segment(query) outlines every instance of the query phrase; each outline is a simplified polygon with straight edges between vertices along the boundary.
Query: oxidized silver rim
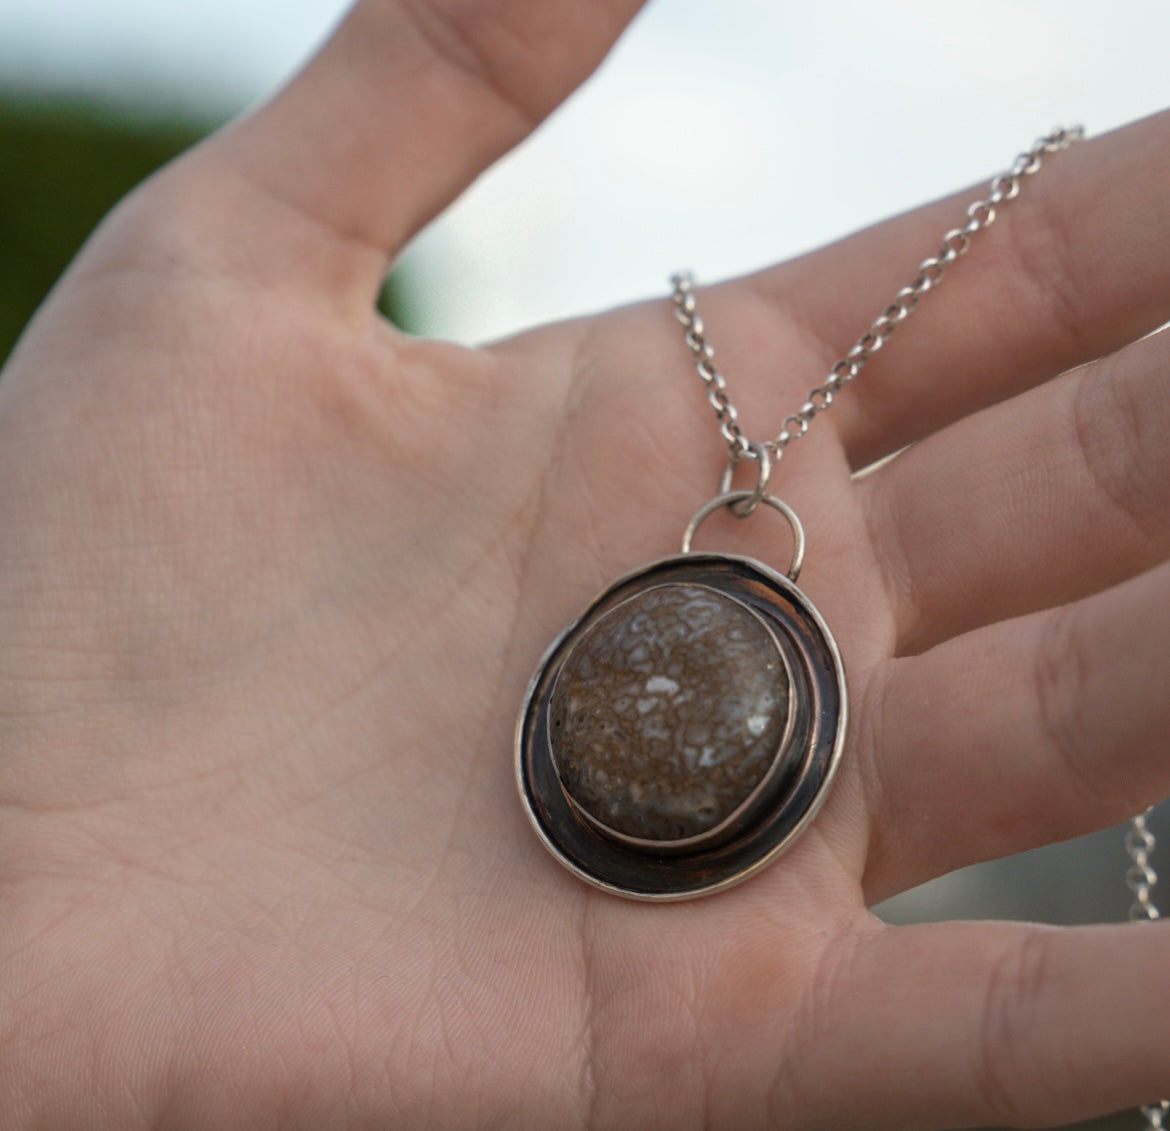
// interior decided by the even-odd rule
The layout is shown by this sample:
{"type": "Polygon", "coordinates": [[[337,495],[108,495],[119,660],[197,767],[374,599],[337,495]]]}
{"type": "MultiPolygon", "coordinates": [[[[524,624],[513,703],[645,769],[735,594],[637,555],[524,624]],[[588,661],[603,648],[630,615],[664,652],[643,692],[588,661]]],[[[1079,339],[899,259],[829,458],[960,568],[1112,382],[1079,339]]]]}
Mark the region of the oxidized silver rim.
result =
{"type": "Polygon", "coordinates": [[[736,555],[694,552],[659,560],[622,578],[609,587],[549,647],[529,685],[516,729],[516,774],[520,795],[531,824],[550,853],[568,870],[591,885],[624,897],[652,901],[678,900],[709,894],[743,881],[777,858],[805,829],[824,800],[839,761],[846,728],[846,691],[843,667],[837,647],[820,614],[791,580],[756,560],[736,555]],[[659,852],[611,839],[582,817],[562,789],[549,746],[546,707],[561,664],[576,641],[601,616],[640,591],[669,582],[703,585],[744,604],[782,641],[790,678],[791,742],[801,744],[804,752],[795,770],[778,783],[774,803],[729,840],[685,852],[677,848],[659,852]]]}

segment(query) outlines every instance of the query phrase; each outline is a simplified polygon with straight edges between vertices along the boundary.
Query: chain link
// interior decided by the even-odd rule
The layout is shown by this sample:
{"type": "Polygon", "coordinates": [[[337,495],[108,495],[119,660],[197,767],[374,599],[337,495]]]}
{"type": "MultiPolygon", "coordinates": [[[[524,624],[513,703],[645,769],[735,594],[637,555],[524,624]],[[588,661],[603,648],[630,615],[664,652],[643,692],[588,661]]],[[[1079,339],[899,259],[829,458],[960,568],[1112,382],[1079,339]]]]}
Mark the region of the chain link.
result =
{"type": "Polygon", "coordinates": [[[764,446],[775,464],[787,446],[806,435],[814,418],[831,406],[837,393],[856,377],[869,358],[881,348],[899,324],[911,314],[923,296],[942,281],[945,268],[967,252],[972,236],[994,223],[998,207],[1018,196],[1023,178],[1036,174],[1046,155],[1061,151],[1085,135],[1081,126],[1058,128],[1036,142],[1030,150],[1020,154],[1010,168],[991,180],[988,196],[969,205],[965,225],[945,232],[939,252],[923,261],[912,283],[902,288],[845,355],[833,365],[824,381],[810,389],[802,406],[784,418],[777,436],[761,445],[748,439],[739,422],[739,414],[728,393],[725,379],[714,364],[714,350],[706,336],[703,322],[697,311],[692,277],[688,271],[672,275],[672,298],[677,319],[685,329],[685,341],[692,354],[696,371],[706,387],[708,400],[716,416],[720,433],[728,446],[732,463],[758,459],[764,446]]]}
{"type": "MultiPolygon", "coordinates": [[[[1148,829],[1148,813],[1133,817],[1123,843],[1131,863],[1124,878],[1133,898],[1129,911],[1130,921],[1148,921],[1160,918],[1159,910],[1153,900],[1152,892],[1157,883],[1157,875],[1150,862],[1156,845],[1155,835],[1148,829]]],[[[1147,1131],[1164,1131],[1170,1127],[1170,1099],[1139,1109],[1145,1118],[1147,1131]]]]}
{"type": "Polygon", "coordinates": [[[1151,864],[1151,858],[1156,844],[1155,837],[1148,827],[1147,821],[1148,813],[1132,818],[1123,844],[1132,863],[1126,873],[1126,883],[1134,897],[1129,912],[1129,920],[1134,921],[1154,920],[1159,918],[1160,914],[1152,899],[1152,891],[1157,882],[1157,876],[1151,864]]]}
{"type": "Polygon", "coordinates": [[[1150,1107],[1144,1107],[1140,1109],[1141,1113],[1145,1118],[1147,1131],[1164,1131],[1170,1127],[1170,1101],[1163,1101],[1150,1107]]]}

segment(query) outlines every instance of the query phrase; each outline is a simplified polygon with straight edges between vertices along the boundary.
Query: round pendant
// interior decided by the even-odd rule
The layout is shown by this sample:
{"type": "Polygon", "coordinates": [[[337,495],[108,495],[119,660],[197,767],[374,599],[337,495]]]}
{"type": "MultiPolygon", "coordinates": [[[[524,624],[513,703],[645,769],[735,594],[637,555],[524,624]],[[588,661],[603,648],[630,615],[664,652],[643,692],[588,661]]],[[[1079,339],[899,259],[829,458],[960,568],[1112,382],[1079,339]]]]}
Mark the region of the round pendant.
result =
{"type": "Polygon", "coordinates": [[[824,798],[844,742],[847,694],[839,652],[820,615],[791,579],[750,558],[717,553],[685,552],[644,567],[612,584],[550,647],[529,686],[517,728],[516,767],[520,794],[532,824],[549,851],[580,879],[615,894],[642,900],[675,900],[707,894],[742,881],[776,858],[806,827],[824,798]]]}

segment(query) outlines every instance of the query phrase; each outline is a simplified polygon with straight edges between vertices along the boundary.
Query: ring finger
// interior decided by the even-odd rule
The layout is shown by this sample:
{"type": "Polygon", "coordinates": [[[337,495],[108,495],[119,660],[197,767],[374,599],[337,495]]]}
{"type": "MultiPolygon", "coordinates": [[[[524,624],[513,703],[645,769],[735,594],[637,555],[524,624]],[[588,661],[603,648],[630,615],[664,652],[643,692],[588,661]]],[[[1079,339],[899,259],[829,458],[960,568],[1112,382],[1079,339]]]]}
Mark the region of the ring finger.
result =
{"type": "Polygon", "coordinates": [[[985,624],[1080,598],[1151,567],[1170,555],[1170,384],[1164,377],[1170,358],[1170,335],[1158,334],[965,420],[921,442],[857,484],[895,613],[897,655],[919,652],[944,639],[985,624]]]}
{"type": "Polygon", "coordinates": [[[873,741],[864,761],[872,821],[865,881],[867,900],[876,901],[953,869],[1083,834],[1141,811],[1170,791],[1170,703],[1165,690],[1170,684],[1170,564],[1166,564],[1083,601],[978,629],[920,655],[889,661],[870,687],[873,741]]]}

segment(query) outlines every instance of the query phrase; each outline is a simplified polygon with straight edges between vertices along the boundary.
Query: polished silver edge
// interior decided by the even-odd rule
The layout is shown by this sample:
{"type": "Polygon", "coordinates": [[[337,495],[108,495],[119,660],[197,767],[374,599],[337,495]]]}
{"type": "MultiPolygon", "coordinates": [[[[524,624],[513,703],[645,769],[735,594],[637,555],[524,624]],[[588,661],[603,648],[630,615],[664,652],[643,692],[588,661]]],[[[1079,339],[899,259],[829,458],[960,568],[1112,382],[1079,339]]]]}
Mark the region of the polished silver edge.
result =
{"type": "Polygon", "coordinates": [[[807,829],[825,802],[838,770],[848,729],[848,698],[844,664],[834,637],[817,607],[790,578],[757,559],[742,555],[712,551],[693,551],[655,559],[618,577],[597,593],[581,613],[567,624],[544,651],[526,688],[517,719],[514,742],[514,770],[518,792],[529,823],[551,856],[565,869],[590,886],[625,899],[641,902],[665,903],[705,897],[727,890],[753,877],[784,854],[807,829]],[[548,664],[564,642],[612,591],[649,571],[704,557],[741,563],[768,576],[796,594],[824,637],[833,661],[840,703],[836,736],[824,776],[804,813],[773,848],[739,872],[714,883],[680,892],[649,892],[633,891],[605,881],[580,868],[563,854],[560,848],[547,834],[531,804],[524,772],[524,729],[533,697],[548,664]]]}

